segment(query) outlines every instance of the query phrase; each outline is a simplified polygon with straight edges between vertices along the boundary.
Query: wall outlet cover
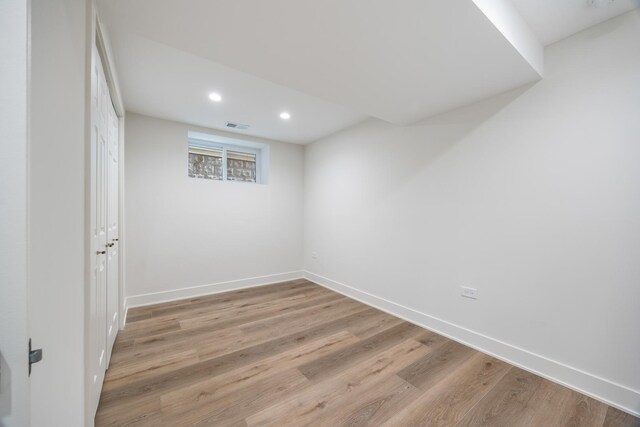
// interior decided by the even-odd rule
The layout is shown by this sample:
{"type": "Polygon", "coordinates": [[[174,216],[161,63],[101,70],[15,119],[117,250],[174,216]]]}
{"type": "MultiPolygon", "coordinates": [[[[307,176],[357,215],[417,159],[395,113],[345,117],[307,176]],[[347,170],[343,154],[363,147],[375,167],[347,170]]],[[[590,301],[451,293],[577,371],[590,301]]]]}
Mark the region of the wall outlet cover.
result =
{"type": "Polygon", "coordinates": [[[478,297],[478,290],[475,288],[461,286],[461,296],[468,298],[475,299],[479,298],[478,297]]]}

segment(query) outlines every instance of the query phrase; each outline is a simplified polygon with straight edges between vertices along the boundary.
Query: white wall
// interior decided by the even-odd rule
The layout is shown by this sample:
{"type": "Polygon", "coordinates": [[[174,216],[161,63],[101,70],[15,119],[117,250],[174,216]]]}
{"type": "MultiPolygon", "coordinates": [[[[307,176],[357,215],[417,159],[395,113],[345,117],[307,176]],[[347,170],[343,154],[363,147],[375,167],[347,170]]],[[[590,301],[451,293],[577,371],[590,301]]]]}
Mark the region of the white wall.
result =
{"type": "Polygon", "coordinates": [[[229,136],[233,135],[127,112],[125,170],[127,181],[126,204],[127,245],[126,264],[126,293],[130,306],[224,289],[241,283],[214,286],[201,289],[136,298],[135,296],[259,277],[257,281],[241,282],[246,284],[277,280],[282,276],[262,277],[301,270],[302,263],[302,222],[303,146],[270,141],[250,140],[270,143],[270,171],[268,184],[221,182],[188,177],[187,135],[189,130],[229,136]]]}
{"type": "Polygon", "coordinates": [[[449,334],[636,412],[640,411],[640,307],[640,43],[640,11],[636,10],[546,48],[546,78],[534,85],[403,128],[373,119],[305,147],[305,267],[314,279],[390,309],[400,310],[412,319],[440,328],[449,334]],[[479,288],[479,300],[460,297],[460,285],[479,288]]]}
{"type": "Polygon", "coordinates": [[[0,199],[0,426],[24,426],[29,424],[29,393],[26,354],[28,334],[27,327],[27,151],[27,126],[28,16],[28,1],[0,1],[0,92],[0,199]]]}
{"type": "Polygon", "coordinates": [[[84,273],[85,245],[85,111],[87,72],[87,0],[66,0],[61,1],[31,1],[31,91],[30,106],[31,138],[29,169],[30,196],[29,201],[29,325],[34,346],[43,348],[43,361],[34,365],[31,379],[31,425],[84,426],[84,362],[85,278],[84,273]]]}

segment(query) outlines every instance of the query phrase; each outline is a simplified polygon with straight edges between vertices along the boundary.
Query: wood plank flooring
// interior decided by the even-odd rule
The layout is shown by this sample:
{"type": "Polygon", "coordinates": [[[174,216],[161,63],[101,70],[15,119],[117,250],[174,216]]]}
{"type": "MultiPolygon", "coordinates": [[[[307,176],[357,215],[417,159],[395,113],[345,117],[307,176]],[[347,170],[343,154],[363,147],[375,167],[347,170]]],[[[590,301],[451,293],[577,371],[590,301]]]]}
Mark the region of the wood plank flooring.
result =
{"type": "Polygon", "coordinates": [[[129,310],[126,328],[118,336],[104,384],[96,420],[97,426],[488,426],[591,426],[595,427],[640,426],[640,420],[597,401],[443,337],[304,280],[295,281],[195,298],[129,310]]]}

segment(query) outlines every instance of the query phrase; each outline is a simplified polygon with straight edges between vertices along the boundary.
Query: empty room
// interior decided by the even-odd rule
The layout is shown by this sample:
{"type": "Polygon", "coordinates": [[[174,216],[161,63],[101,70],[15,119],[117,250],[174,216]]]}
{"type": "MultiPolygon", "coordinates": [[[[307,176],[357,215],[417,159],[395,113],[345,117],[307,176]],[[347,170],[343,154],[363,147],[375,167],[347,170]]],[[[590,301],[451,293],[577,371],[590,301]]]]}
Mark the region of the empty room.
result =
{"type": "Polygon", "coordinates": [[[0,427],[209,426],[368,426],[640,427],[640,0],[0,0],[0,420],[0,427]]]}

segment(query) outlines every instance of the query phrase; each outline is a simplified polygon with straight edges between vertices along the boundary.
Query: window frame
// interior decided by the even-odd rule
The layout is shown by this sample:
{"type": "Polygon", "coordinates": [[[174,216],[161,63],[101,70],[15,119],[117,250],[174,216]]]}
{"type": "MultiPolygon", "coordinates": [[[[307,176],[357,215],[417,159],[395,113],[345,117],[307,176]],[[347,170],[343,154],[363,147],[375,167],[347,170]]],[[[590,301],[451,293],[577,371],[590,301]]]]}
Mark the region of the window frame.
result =
{"type": "Polygon", "coordinates": [[[217,181],[227,183],[266,184],[265,166],[264,164],[268,158],[268,145],[260,143],[256,143],[211,135],[195,133],[189,132],[187,140],[187,177],[198,179],[197,177],[191,177],[188,175],[189,167],[189,155],[191,147],[203,149],[216,149],[222,151],[222,179],[206,179],[209,181],[217,181]],[[228,180],[228,151],[250,154],[255,156],[256,169],[255,174],[255,181],[228,180]]]}

